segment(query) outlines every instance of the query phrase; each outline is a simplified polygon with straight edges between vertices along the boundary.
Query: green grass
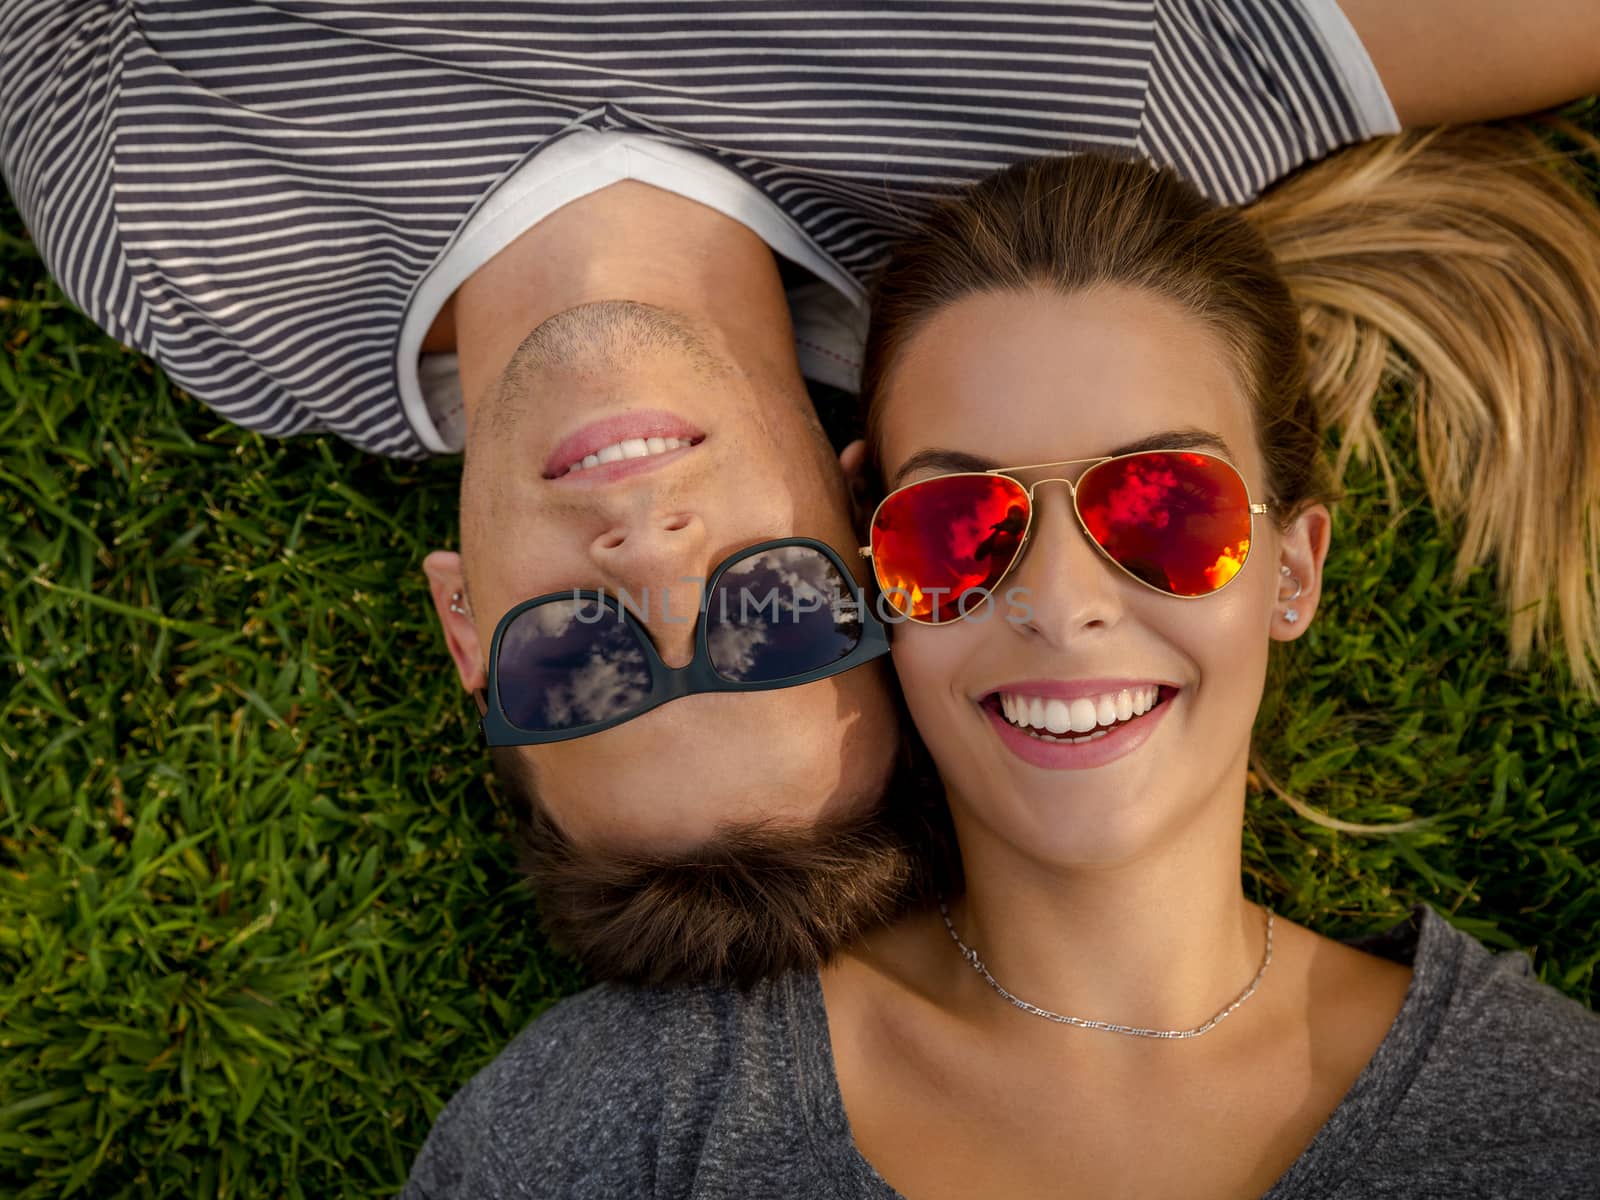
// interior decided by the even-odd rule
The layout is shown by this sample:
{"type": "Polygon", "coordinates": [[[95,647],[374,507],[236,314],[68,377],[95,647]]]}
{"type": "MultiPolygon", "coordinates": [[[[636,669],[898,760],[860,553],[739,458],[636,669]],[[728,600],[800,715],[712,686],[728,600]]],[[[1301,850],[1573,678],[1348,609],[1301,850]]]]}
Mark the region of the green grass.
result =
{"type": "MultiPolygon", "coordinates": [[[[0,1193],[17,1196],[370,1196],[397,1190],[441,1103],[545,1004],[582,984],[580,972],[545,947],[510,862],[508,813],[486,781],[487,761],[439,640],[418,567],[426,550],[452,542],[456,463],[400,464],[367,458],[328,438],[271,442],[227,426],[76,314],[49,280],[10,207],[0,207],[0,479],[0,653],[6,678],[0,721],[0,1193]]],[[[1403,475],[1404,513],[1389,512],[1379,479],[1357,470],[1337,519],[1325,609],[1306,638],[1283,654],[1260,721],[1263,758],[1284,788],[1340,820],[1431,819],[1422,831],[1387,838],[1338,834],[1305,821],[1270,793],[1249,795],[1246,889],[1284,914],[1337,937],[1384,926],[1421,898],[1491,945],[1529,949],[1542,979],[1593,1006],[1600,953],[1600,840],[1593,776],[1600,767],[1600,711],[1576,695],[1558,662],[1521,674],[1504,669],[1504,629],[1486,574],[1450,589],[1451,539],[1429,513],[1414,475],[1403,475]]],[[[1414,471],[1405,401],[1395,399],[1388,427],[1403,470],[1414,471]]]]}
{"type": "Polygon", "coordinates": [[[8,208],[0,217],[0,488],[0,643],[6,681],[0,719],[0,1195],[376,1195],[398,1188],[435,1112],[467,1075],[552,998],[579,985],[575,968],[546,951],[510,862],[507,813],[483,783],[487,767],[469,710],[439,645],[418,562],[451,537],[456,464],[407,465],[367,458],[328,438],[274,443],[229,427],[171,389],[146,361],[112,344],[61,300],[8,208]]]}

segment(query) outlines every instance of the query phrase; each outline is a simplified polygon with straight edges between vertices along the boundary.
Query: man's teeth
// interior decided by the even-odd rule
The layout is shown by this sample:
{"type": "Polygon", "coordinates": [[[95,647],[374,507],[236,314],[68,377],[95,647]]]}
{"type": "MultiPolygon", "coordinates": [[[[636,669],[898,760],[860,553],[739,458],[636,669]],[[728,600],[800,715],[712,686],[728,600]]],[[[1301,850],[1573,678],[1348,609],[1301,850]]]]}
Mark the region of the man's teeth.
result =
{"type": "Polygon", "coordinates": [[[628,439],[607,446],[571,465],[564,474],[568,474],[624,459],[651,456],[691,445],[691,440],[687,438],[669,438],[652,437],[628,439]]]}
{"type": "Polygon", "coordinates": [[[1085,734],[1143,714],[1155,705],[1158,695],[1157,685],[1148,685],[1094,696],[1067,700],[1001,692],[1000,701],[1003,713],[1008,722],[1023,729],[1059,735],[1070,733],[1085,734]]]}

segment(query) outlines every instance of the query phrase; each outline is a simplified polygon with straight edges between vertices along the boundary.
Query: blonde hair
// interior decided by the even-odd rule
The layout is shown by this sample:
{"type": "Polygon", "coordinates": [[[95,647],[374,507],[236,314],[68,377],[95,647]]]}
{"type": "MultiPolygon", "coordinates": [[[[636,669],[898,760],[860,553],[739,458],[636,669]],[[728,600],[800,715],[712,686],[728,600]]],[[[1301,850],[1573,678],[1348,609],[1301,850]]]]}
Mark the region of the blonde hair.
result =
{"type": "Polygon", "coordinates": [[[1401,380],[1413,391],[1420,470],[1437,513],[1460,526],[1455,582],[1491,558],[1510,618],[1509,651],[1513,666],[1561,641],[1576,684],[1600,695],[1600,527],[1595,516],[1600,480],[1600,212],[1571,157],[1551,146],[1540,129],[1557,132],[1585,151],[1600,153],[1600,141],[1567,122],[1547,121],[1417,130],[1343,150],[1276,186],[1241,213],[1263,235],[1300,310],[1307,350],[1308,386],[1324,421],[1343,435],[1334,473],[1340,478],[1351,457],[1375,458],[1399,503],[1377,412],[1387,381],[1401,380]]]}

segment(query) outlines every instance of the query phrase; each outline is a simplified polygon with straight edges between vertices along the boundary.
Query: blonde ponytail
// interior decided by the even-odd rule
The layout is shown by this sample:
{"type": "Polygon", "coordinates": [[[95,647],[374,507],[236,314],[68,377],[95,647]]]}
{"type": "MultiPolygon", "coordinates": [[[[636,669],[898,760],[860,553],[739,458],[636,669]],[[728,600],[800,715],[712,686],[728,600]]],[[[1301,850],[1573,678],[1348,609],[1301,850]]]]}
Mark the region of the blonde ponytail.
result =
{"type": "Polygon", "coordinates": [[[1560,639],[1575,683],[1600,696],[1600,273],[1600,211],[1571,158],[1554,149],[1539,130],[1552,129],[1590,153],[1600,153],[1600,141],[1566,122],[1449,127],[1405,133],[1344,150],[1276,186],[1243,213],[1269,243],[1301,313],[1308,354],[1308,385],[1326,424],[1341,431],[1338,478],[1352,456],[1375,458],[1396,495],[1376,409],[1388,380],[1404,381],[1414,390],[1419,457],[1425,485],[1441,518],[1458,522],[1460,541],[1455,580],[1491,558],[1510,617],[1510,658],[1515,665],[1560,639]]]}

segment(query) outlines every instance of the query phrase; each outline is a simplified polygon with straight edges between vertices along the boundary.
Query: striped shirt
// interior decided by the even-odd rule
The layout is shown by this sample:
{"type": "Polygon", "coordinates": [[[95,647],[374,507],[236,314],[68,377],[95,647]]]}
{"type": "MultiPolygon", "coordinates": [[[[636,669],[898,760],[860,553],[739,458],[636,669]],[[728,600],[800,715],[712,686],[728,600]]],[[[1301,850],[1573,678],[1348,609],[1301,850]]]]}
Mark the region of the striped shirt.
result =
{"type": "Polygon", "coordinates": [[[713,159],[759,189],[835,267],[861,281],[929,201],[1016,158],[1097,147],[1136,152],[1177,169],[1217,201],[1242,204],[1284,174],[1342,145],[1396,127],[1371,65],[1333,0],[926,0],[796,6],[715,0],[0,0],[0,168],[37,245],[66,294],[114,337],[153,356],[176,382],[232,421],[276,436],[327,430],[376,453],[415,458],[441,447],[409,420],[397,386],[399,331],[416,290],[478,208],[535,153],[577,131],[619,131],[667,141],[713,159]]]}

